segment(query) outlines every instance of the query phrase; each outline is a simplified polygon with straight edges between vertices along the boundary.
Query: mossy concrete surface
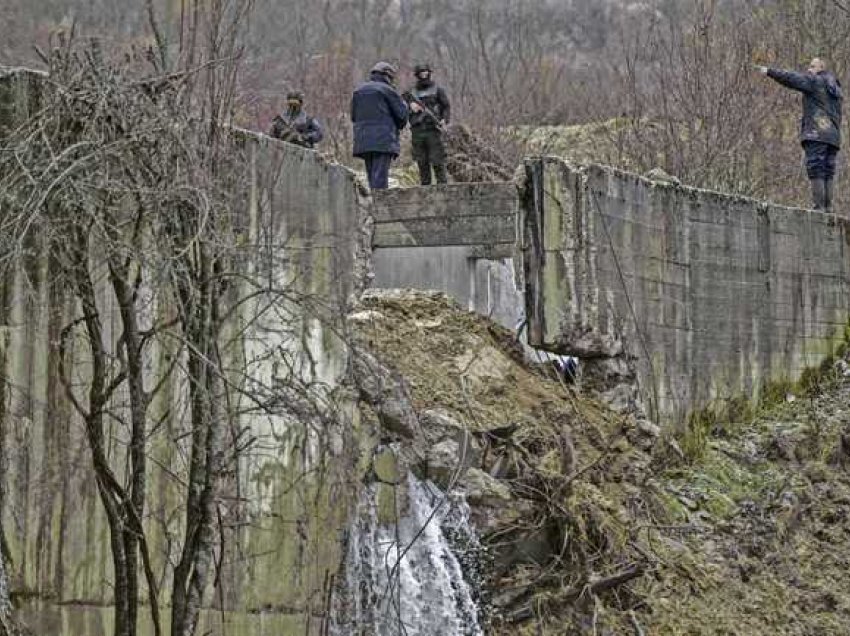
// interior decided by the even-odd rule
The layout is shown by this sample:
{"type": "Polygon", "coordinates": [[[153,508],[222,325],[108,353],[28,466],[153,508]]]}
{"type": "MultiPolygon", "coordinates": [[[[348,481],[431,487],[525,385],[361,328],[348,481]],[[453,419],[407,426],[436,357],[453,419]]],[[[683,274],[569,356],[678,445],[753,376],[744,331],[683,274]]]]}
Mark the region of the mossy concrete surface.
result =
{"type": "MultiPolygon", "coordinates": [[[[222,365],[234,389],[230,406],[237,415],[229,424],[248,444],[225,479],[219,509],[224,535],[218,586],[207,591],[206,601],[217,608],[275,614],[275,633],[317,633],[322,627],[321,614],[342,556],[341,541],[359,475],[351,436],[358,430],[355,396],[343,387],[349,358],[343,328],[349,302],[365,285],[368,238],[362,231],[369,205],[368,194],[350,171],[312,152],[247,131],[231,130],[227,143],[239,160],[236,172],[221,177],[234,196],[232,223],[234,280],[263,280],[276,293],[261,295],[246,282],[235,282],[227,288],[227,320],[220,333],[222,365]],[[318,407],[307,413],[289,410],[285,391],[301,382],[301,399],[318,407]],[[255,402],[259,392],[280,391],[275,406],[259,409],[255,402]]],[[[90,455],[81,420],[69,402],[58,376],[58,336],[80,312],[68,290],[55,284],[57,265],[36,237],[21,252],[23,256],[2,284],[2,353],[5,406],[3,410],[4,528],[11,555],[11,581],[17,593],[57,601],[102,605],[111,602],[112,574],[109,534],[90,465],[90,455]]],[[[179,560],[190,444],[186,382],[168,380],[150,406],[148,497],[144,521],[161,599],[167,603],[173,564],[179,560]]],[[[0,70],[0,135],[36,112],[43,74],[0,70]]],[[[119,480],[125,479],[127,396],[119,389],[110,405],[107,452],[119,480]]],[[[121,330],[105,269],[96,271],[98,308],[104,318],[104,347],[115,353],[121,330]]],[[[65,363],[82,395],[91,372],[87,346],[77,330],[70,331],[65,363]]],[[[146,349],[146,385],[150,389],[173,363],[175,341],[157,337],[146,349]]],[[[143,289],[152,306],[150,319],[175,317],[169,288],[143,289]]]]}
{"type": "Polygon", "coordinates": [[[525,177],[521,185],[520,240],[526,261],[525,278],[531,345],[590,358],[615,355],[618,345],[635,364],[643,400],[654,419],[681,423],[694,411],[741,396],[758,401],[761,388],[783,379],[797,383],[805,370],[820,365],[843,340],[850,304],[850,259],[846,221],[821,212],[780,207],[753,200],[653,180],[598,165],[576,166],[554,156],[525,159],[525,177]]]}

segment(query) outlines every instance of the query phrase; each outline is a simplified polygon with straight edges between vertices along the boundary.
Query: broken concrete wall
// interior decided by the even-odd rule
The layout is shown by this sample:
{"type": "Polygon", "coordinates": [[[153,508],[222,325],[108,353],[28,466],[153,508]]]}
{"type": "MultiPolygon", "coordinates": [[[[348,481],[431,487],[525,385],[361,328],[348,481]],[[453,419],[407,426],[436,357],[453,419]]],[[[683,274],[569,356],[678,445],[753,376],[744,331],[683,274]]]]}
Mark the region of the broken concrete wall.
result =
{"type": "Polygon", "coordinates": [[[10,129],[30,116],[35,114],[39,108],[42,84],[45,74],[20,68],[9,68],[0,66],[0,135],[7,134],[10,129]]]}
{"type": "Polygon", "coordinates": [[[850,269],[846,223],[819,212],[787,208],[646,179],[600,166],[576,167],[556,157],[526,159],[520,225],[531,345],[584,357],[613,357],[623,354],[635,361],[641,394],[650,411],[667,421],[679,420],[693,411],[736,396],[756,399],[766,383],[783,380],[796,381],[805,369],[820,364],[843,338],[848,316],[850,269]]]}
{"type": "Polygon", "coordinates": [[[507,327],[514,329],[522,313],[522,301],[516,287],[513,259],[516,231],[517,194],[514,183],[462,183],[440,186],[418,187],[373,192],[373,214],[375,221],[372,287],[426,289],[440,290],[450,295],[462,306],[488,316],[507,327]]]}
{"type": "MultiPolygon", "coordinates": [[[[231,423],[251,445],[241,458],[220,511],[229,529],[219,594],[206,596],[213,604],[245,609],[271,608],[286,612],[298,634],[320,630],[322,622],[309,617],[319,610],[341,559],[341,532],[347,521],[347,508],[338,502],[357,499],[347,491],[356,487],[343,437],[355,414],[346,395],[329,393],[348,370],[348,350],[342,327],[350,303],[364,287],[370,238],[363,233],[369,205],[368,194],[347,168],[323,160],[317,153],[237,129],[232,134],[232,151],[240,155],[238,174],[227,175],[228,183],[240,183],[232,229],[236,240],[232,266],[244,274],[229,289],[230,306],[221,344],[226,367],[242,383],[231,406],[242,415],[231,423]],[[307,416],[300,420],[283,409],[255,406],[256,392],[287,386],[295,360],[297,374],[310,380],[317,402],[334,403],[340,427],[320,427],[307,416]],[[271,292],[251,300],[254,282],[261,279],[271,292]]],[[[107,527],[98,497],[82,422],[68,401],[57,375],[59,333],[79,314],[67,291],[53,284],[56,265],[36,238],[3,284],[2,339],[0,349],[5,398],[0,425],[4,527],[11,552],[14,586],[46,598],[100,604],[111,600],[111,563],[107,527]]],[[[151,406],[151,417],[162,419],[151,427],[147,529],[157,578],[163,582],[160,599],[168,601],[170,572],[181,537],[187,452],[185,385],[176,382],[161,389],[151,406]]],[[[36,112],[41,75],[25,71],[0,72],[0,129],[8,131],[36,112]]],[[[126,426],[117,418],[110,424],[108,452],[118,468],[126,451],[126,426]]],[[[84,387],[87,362],[85,343],[72,344],[66,361],[84,387]]],[[[168,293],[145,289],[160,316],[169,315],[168,293]]],[[[104,323],[106,346],[115,348],[121,323],[113,316],[104,323]]],[[[104,317],[115,310],[105,279],[97,297],[104,317]]],[[[169,351],[154,347],[148,362],[152,380],[169,351]]]]}

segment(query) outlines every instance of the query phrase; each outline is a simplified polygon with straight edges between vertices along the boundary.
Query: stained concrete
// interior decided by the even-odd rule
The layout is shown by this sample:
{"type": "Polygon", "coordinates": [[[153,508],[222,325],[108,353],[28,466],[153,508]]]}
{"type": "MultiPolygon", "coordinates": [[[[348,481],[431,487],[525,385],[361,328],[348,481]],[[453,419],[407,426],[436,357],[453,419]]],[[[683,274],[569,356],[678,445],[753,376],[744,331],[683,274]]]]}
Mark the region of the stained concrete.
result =
{"type": "Polygon", "coordinates": [[[657,182],[601,166],[577,167],[555,157],[526,159],[519,227],[531,345],[586,357],[624,355],[636,362],[642,398],[662,420],[678,422],[695,410],[738,396],[756,399],[765,384],[775,381],[796,381],[807,368],[820,364],[843,339],[848,316],[850,269],[847,222],[819,212],[781,207],[749,199],[657,182]]]}
{"type": "MultiPolygon", "coordinates": [[[[347,523],[346,501],[356,501],[351,453],[346,453],[345,435],[356,422],[354,399],[338,387],[349,366],[342,318],[365,285],[369,251],[368,193],[352,172],[309,151],[250,132],[231,129],[227,148],[238,158],[236,172],[222,176],[225,187],[234,187],[232,267],[241,274],[228,287],[229,314],[222,332],[221,354],[231,380],[237,383],[230,406],[241,414],[229,424],[252,443],[227,481],[221,507],[223,522],[236,528],[227,532],[220,593],[206,596],[210,603],[237,609],[284,608],[299,634],[319,632],[322,623],[309,617],[321,608],[342,556],[342,531],[347,523]],[[315,422],[308,413],[296,418],[285,406],[292,401],[283,391],[294,376],[309,383],[311,394],[328,408],[338,426],[315,422]],[[272,293],[256,294],[255,282],[268,286],[272,293]]],[[[111,600],[111,563],[107,528],[90,467],[89,451],[80,419],[69,403],[57,375],[58,334],[77,314],[68,290],[53,284],[56,265],[37,236],[4,285],[0,348],[6,403],[2,423],[4,527],[11,551],[13,584],[44,597],[102,604],[111,600]]],[[[160,599],[168,601],[171,569],[181,539],[188,451],[185,382],[167,382],[151,405],[151,417],[164,417],[159,426],[151,428],[147,531],[156,574],[163,582],[160,599]]],[[[43,75],[24,71],[0,71],[0,130],[8,131],[37,112],[43,75]]],[[[97,291],[106,347],[115,352],[120,326],[105,275],[97,291]]],[[[109,452],[121,480],[128,432],[121,420],[109,421],[109,452]]],[[[147,363],[149,388],[168,364],[168,337],[153,343],[147,363]]],[[[74,341],[66,358],[75,380],[84,386],[88,365],[85,342],[74,341]]],[[[154,313],[144,320],[170,316],[168,289],[142,289],[154,313]]],[[[120,391],[111,407],[117,414],[127,407],[120,391]]]]}

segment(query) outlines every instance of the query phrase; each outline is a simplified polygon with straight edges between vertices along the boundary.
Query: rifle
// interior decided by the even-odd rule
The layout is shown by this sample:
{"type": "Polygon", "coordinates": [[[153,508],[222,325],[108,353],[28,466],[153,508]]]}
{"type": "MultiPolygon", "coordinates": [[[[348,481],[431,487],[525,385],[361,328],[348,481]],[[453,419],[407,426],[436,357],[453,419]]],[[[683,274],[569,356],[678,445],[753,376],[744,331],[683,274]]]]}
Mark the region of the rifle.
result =
{"type": "Polygon", "coordinates": [[[278,114],[274,119],[271,134],[272,137],[291,143],[302,146],[307,147],[308,143],[302,134],[297,131],[294,127],[294,122],[287,122],[278,114]]]}
{"type": "Polygon", "coordinates": [[[407,101],[416,103],[421,108],[423,113],[424,113],[432,119],[441,133],[446,133],[448,129],[441,119],[429,108],[411,91],[407,91],[402,95],[407,101]]]}

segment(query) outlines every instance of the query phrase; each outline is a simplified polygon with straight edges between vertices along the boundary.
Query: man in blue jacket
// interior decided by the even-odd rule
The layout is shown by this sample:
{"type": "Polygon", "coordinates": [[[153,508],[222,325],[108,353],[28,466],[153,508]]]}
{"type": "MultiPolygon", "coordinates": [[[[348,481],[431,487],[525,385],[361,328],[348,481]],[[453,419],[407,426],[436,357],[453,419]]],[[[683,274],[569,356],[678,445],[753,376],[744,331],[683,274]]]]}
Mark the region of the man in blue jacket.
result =
{"type": "Polygon", "coordinates": [[[370,189],[387,189],[389,169],[393,159],[399,155],[400,149],[399,133],[407,123],[408,115],[408,107],[393,85],[396,75],[396,68],[387,62],[378,62],[371,70],[369,81],[362,84],[354,91],[351,103],[351,118],[353,123],[354,139],[353,155],[365,161],[370,189]]]}
{"type": "Polygon", "coordinates": [[[842,88],[834,75],[826,70],[824,62],[816,57],[810,62],[807,72],[802,73],[758,66],[759,71],[786,87],[801,92],[803,97],[800,139],[805,152],[807,172],[811,184],[814,207],[825,212],[832,212],[833,179],[835,175],[836,157],[841,141],[840,129],[842,117],[842,88]]]}

